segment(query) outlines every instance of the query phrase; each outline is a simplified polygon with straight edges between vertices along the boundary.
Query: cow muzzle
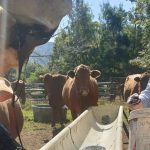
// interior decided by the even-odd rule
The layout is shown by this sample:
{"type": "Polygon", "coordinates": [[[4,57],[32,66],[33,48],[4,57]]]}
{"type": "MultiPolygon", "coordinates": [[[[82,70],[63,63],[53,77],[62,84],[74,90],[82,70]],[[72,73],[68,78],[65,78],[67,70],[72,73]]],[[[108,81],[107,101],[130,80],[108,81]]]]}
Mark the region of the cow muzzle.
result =
{"type": "Polygon", "coordinates": [[[89,94],[89,90],[87,89],[81,89],[80,92],[82,96],[87,96],[89,94]]]}

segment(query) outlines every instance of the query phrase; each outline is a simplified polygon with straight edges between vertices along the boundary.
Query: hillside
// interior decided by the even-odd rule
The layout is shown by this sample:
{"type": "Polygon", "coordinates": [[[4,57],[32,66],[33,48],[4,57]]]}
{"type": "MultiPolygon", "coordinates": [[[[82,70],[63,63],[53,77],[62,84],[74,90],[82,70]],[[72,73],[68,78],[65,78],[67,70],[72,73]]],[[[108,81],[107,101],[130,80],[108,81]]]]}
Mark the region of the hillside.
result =
{"type": "Polygon", "coordinates": [[[52,54],[54,43],[52,42],[48,42],[44,44],[36,47],[35,48],[29,59],[29,63],[30,63],[34,62],[38,64],[45,65],[48,63],[50,55],[52,54]]]}

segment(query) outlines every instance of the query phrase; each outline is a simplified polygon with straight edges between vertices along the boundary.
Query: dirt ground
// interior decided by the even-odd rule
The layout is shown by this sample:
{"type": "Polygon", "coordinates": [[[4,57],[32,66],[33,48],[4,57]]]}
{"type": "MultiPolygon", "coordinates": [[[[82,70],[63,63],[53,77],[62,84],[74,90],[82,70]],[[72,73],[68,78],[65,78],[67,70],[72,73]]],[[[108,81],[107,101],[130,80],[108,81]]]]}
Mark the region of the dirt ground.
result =
{"type": "MultiPolygon", "coordinates": [[[[26,150],[38,150],[43,146],[50,140],[52,139],[53,133],[50,123],[38,123],[33,121],[33,116],[28,115],[24,114],[29,117],[25,117],[25,121],[23,129],[21,133],[21,137],[23,145],[26,150]]],[[[128,138],[126,134],[124,128],[123,131],[123,150],[127,150],[128,148],[128,138]]],[[[128,124],[127,121],[124,120],[127,128],[128,128],[128,124]]],[[[65,125],[67,126],[70,122],[69,122],[65,125]]],[[[59,124],[58,123],[57,128],[59,128],[59,124]]],[[[17,140],[18,142],[18,139],[17,140]]]]}
{"type": "MultiPolygon", "coordinates": [[[[33,130],[32,131],[27,128],[23,128],[21,135],[21,140],[22,138],[23,145],[26,150],[38,150],[43,146],[50,140],[52,139],[52,134],[53,136],[52,129],[49,124],[37,123],[30,122],[32,127],[33,127],[33,130]]],[[[125,132],[123,129],[123,150],[127,150],[128,148],[128,137],[127,137],[125,132]]],[[[18,142],[18,139],[17,140],[18,142]]]]}
{"type": "MultiPolygon", "coordinates": [[[[50,140],[51,140],[53,135],[51,126],[49,124],[39,123],[35,123],[31,121],[31,122],[25,123],[28,124],[28,125],[24,127],[21,133],[21,137],[23,145],[26,150],[38,150],[43,146],[50,140]],[[27,126],[30,126],[30,128],[27,128],[27,126]]],[[[128,148],[128,138],[124,130],[123,131],[123,150],[127,150],[128,148]]],[[[17,140],[18,142],[18,139],[17,140]]]]}
{"type": "MultiPolygon", "coordinates": [[[[32,122],[29,122],[25,123],[25,127],[23,129],[21,133],[21,138],[23,145],[26,150],[38,150],[43,146],[51,139],[52,139],[53,134],[52,133],[52,129],[50,125],[50,124],[39,123],[35,123],[31,121],[32,122]],[[29,128],[26,126],[30,126],[30,128],[29,128]],[[26,125],[27,124],[29,125],[26,125]]],[[[17,140],[18,142],[18,139],[17,140]]]]}

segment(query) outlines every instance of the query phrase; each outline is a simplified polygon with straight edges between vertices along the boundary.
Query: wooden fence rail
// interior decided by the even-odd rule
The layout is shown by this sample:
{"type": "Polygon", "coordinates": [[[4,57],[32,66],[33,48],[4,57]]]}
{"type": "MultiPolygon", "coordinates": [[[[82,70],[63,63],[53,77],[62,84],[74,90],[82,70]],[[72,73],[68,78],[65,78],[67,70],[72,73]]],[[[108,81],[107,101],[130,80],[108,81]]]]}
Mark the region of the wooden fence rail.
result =
{"type": "Polygon", "coordinates": [[[44,84],[42,83],[35,83],[33,84],[26,84],[26,88],[25,89],[27,97],[28,98],[30,98],[37,101],[40,100],[45,100],[46,98],[46,92],[45,94],[44,84]]]}
{"type": "Polygon", "coordinates": [[[99,92],[99,96],[107,99],[113,101],[111,100],[115,100],[115,98],[118,93],[118,88],[120,84],[117,82],[98,82],[99,92]]]}
{"type": "MultiPolygon", "coordinates": [[[[119,90],[118,88],[120,84],[121,83],[115,82],[98,82],[99,93],[99,97],[105,98],[109,100],[114,100],[116,96],[116,95],[121,94],[117,91],[119,90]]],[[[42,83],[35,83],[33,84],[26,84],[26,89],[25,87],[27,97],[29,97],[36,100],[39,99],[39,100],[42,99],[46,99],[46,94],[44,88],[44,84],[42,83]]]]}

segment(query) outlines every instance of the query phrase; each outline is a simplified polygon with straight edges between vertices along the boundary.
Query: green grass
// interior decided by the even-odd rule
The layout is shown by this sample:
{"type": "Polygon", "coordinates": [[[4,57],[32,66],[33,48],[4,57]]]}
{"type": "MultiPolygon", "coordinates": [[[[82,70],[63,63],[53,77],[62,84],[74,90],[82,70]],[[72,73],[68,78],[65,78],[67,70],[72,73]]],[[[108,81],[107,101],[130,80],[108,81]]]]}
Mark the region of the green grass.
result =
{"type": "MultiPolygon", "coordinates": [[[[24,118],[24,123],[25,121],[24,127],[32,130],[34,128],[38,127],[38,126],[43,123],[40,123],[34,122],[33,112],[32,109],[32,105],[41,104],[43,104],[43,102],[32,102],[29,100],[27,100],[25,105],[22,105],[24,118]]],[[[108,100],[101,99],[98,101],[98,105],[102,107],[106,105],[117,105],[122,106],[120,105],[124,106],[124,110],[126,113],[128,118],[129,114],[128,108],[125,102],[118,100],[117,100],[113,102],[108,101],[108,100]]],[[[71,124],[69,123],[73,121],[72,119],[71,112],[69,109],[67,112],[67,119],[70,121],[65,125],[71,124]]],[[[58,123],[57,126],[60,126],[58,123]]],[[[111,108],[110,109],[111,111],[111,108]]]]}
{"type": "Polygon", "coordinates": [[[71,111],[69,110],[68,109],[66,118],[70,121],[72,121],[71,111]]]}
{"type": "MultiPolygon", "coordinates": [[[[29,100],[28,99],[24,105],[22,105],[22,106],[24,117],[26,121],[33,121],[33,116],[32,105],[41,104],[48,104],[48,102],[38,102],[34,101],[36,102],[32,102],[29,100]]],[[[71,121],[72,121],[71,113],[69,109],[67,112],[67,119],[71,121]]]]}
{"type": "Polygon", "coordinates": [[[24,118],[24,124],[23,128],[31,132],[37,130],[41,130],[41,127],[45,128],[50,126],[49,123],[46,123],[34,122],[34,118],[32,109],[32,105],[34,104],[38,104],[40,103],[41,105],[41,102],[32,102],[29,100],[27,100],[25,104],[26,105],[22,105],[22,109],[24,118]]]}
{"type": "Polygon", "coordinates": [[[27,121],[33,121],[33,114],[32,110],[23,110],[24,120],[27,121]]]}

